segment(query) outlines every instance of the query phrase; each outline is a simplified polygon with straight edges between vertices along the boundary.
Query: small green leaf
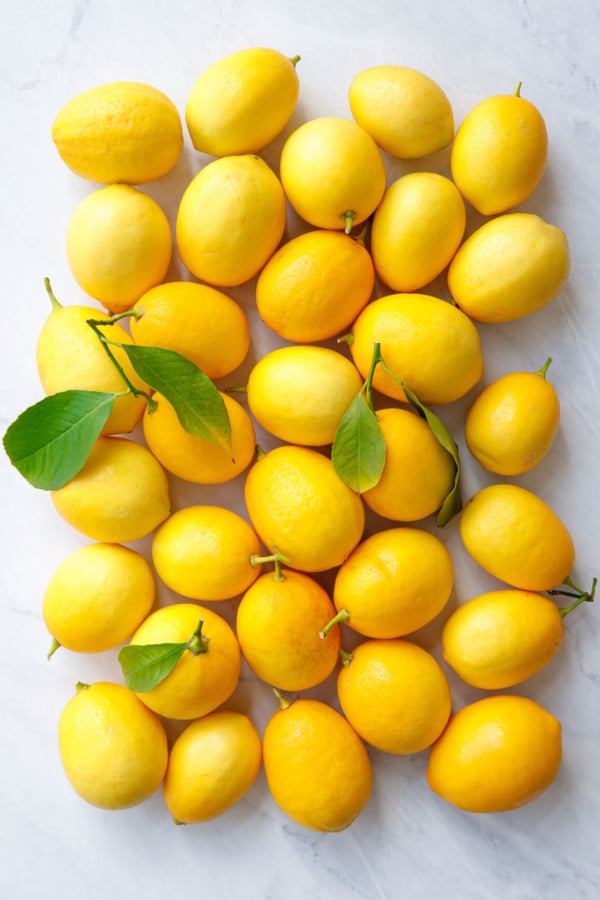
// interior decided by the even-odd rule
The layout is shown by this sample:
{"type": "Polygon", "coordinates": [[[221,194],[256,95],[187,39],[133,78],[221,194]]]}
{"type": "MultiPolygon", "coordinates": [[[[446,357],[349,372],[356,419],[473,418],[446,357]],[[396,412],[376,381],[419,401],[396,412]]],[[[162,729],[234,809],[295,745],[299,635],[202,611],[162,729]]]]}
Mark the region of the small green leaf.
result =
{"type": "Polygon", "coordinates": [[[360,494],[376,485],[380,478],[385,462],[386,451],[385,442],[375,414],[369,406],[361,392],[356,397],[343,416],[337,429],[332,449],[332,460],[336,473],[349,486],[360,494]]]}
{"type": "Polygon", "coordinates": [[[187,642],[181,643],[166,643],[147,645],[137,645],[131,644],[122,648],[118,657],[127,687],[136,692],[147,692],[163,681],[171,672],[187,648],[187,642]]]}
{"type": "Polygon", "coordinates": [[[115,393],[77,390],[68,390],[47,397],[25,410],[9,427],[4,436],[3,442],[6,453],[15,467],[34,487],[46,490],[55,490],[60,488],[74,477],[83,467],[91,450],[110,414],[116,397],[115,393]]]}
{"type": "Polygon", "coordinates": [[[149,386],[163,395],[173,407],[183,428],[189,433],[218,445],[230,452],[231,446],[231,436],[229,419],[223,398],[214,384],[193,362],[175,351],[162,348],[123,344],[122,349],[126,353],[138,376],[149,386]]]}

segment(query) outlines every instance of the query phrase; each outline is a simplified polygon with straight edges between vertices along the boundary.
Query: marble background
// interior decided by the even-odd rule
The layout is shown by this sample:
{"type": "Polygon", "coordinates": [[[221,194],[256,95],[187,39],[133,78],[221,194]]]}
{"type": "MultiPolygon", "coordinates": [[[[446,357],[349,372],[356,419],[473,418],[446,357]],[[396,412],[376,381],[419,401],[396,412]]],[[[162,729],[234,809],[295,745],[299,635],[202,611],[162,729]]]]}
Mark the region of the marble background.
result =
{"type": "MultiPolygon", "coordinates": [[[[567,288],[550,307],[522,322],[481,328],[488,382],[511,369],[535,370],[552,354],[551,376],[562,401],[561,429],[552,452],[537,469],[516,481],[542,494],[569,526],[577,547],[576,580],[588,583],[600,570],[598,546],[600,346],[598,226],[600,219],[600,68],[598,53],[600,9],[596,0],[453,0],[359,0],[323,3],[312,0],[54,0],[4,0],[0,7],[1,214],[0,424],[3,431],[22,409],[41,398],[34,360],[36,337],[49,310],[41,278],[48,275],[64,303],[84,302],[65,264],[64,234],[72,209],[93,188],[61,164],[49,137],[56,111],[76,93],[98,83],[120,79],[146,81],[166,91],[182,112],[193,81],[208,63],[242,46],[267,45],[300,56],[301,101],[288,131],[305,119],[325,114],[349,115],[346,96],[353,74],[368,66],[391,61],[419,68],[441,83],[451,100],[457,122],[484,96],[512,91],[517,82],[544,114],[550,137],[549,163],[540,187],[525,207],[562,227],[569,237],[574,265],[567,288]]],[[[0,518],[0,897],[13,900],[193,897],[221,900],[280,900],[461,898],[467,900],[591,900],[600,896],[599,832],[600,820],[600,608],[587,606],[568,619],[566,639],[557,659],[516,691],[539,701],[563,722],[564,761],[556,784],[534,803],[513,813],[482,817],[461,813],[432,794],[425,783],[426,754],[401,759],[372,751],[376,785],[370,805],[348,832],[320,836],[288,822],[271,800],[262,775],[243,801],[220,819],[204,825],[175,829],[159,794],[137,809],[115,814],[90,808],[73,793],[64,776],[57,753],[56,722],[77,680],[119,679],[115,653],[83,658],[63,650],[47,663],[48,636],[39,613],[45,585],[58,562],[87,541],[58,518],[47,496],[30,488],[0,455],[2,514],[0,518]]],[[[452,606],[496,584],[465,557],[454,521],[443,534],[455,561],[457,576],[452,606]]],[[[172,173],[146,188],[174,219],[178,198],[202,162],[186,137],[186,150],[172,173]]],[[[273,708],[269,690],[246,675],[228,706],[248,710],[261,729],[273,708]]],[[[175,506],[207,499],[240,508],[240,481],[217,490],[191,489],[173,479],[175,506]]],[[[240,381],[254,358],[276,343],[256,319],[251,285],[233,292],[252,320],[253,348],[240,381]]],[[[476,391],[445,410],[445,418],[462,447],[462,418],[476,391]]],[[[488,481],[464,450],[465,497],[488,481]]],[[[439,657],[439,621],[414,637],[439,657]]],[[[450,677],[456,709],[481,695],[450,677]]],[[[278,141],[263,154],[275,166],[282,141],[278,141]]],[[[311,694],[332,698],[332,680],[311,694]]],[[[433,160],[438,171],[447,171],[447,153],[433,160]]],[[[388,160],[390,178],[402,173],[402,165],[388,160]]],[[[183,275],[175,260],[168,278],[183,275]]],[[[289,234],[301,226],[290,216],[289,234]]]]}

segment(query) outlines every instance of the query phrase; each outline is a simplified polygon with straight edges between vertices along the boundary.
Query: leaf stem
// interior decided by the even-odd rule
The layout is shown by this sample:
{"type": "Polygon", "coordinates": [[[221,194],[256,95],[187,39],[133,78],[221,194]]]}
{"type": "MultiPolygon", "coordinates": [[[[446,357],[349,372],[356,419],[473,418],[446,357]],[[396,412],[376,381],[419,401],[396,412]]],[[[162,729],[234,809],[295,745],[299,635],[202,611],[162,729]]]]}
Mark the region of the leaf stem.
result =
{"type": "Polygon", "coordinates": [[[598,577],[593,577],[591,587],[589,591],[584,591],[575,584],[569,576],[562,583],[572,589],[569,591],[564,591],[559,588],[548,591],[548,594],[554,596],[563,596],[575,598],[574,602],[568,606],[559,608],[560,614],[563,618],[584,602],[593,602],[595,598],[595,594],[598,581],[598,577]]]}
{"type": "Polygon", "coordinates": [[[374,412],[374,407],[372,393],[372,384],[375,370],[379,362],[384,363],[381,355],[380,342],[375,342],[373,353],[369,369],[363,390],[365,390],[367,406],[374,412]]]}
{"type": "Polygon", "coordinates": [[[136,397],[143,397],[146,401],[147,407],[149,412],[154,412],[157,408],[157,403],[147,392],[136,387],[129,378],[111,350],[110,345],[122,348],[122,343],[113,341],[106,337],[100,329],[105,326],[113,325],[120,319],[132,315],[137,315],[136,311],[130,310],[123,313],[119,313],[107,320],[98,320],[90,318],[85,321],[92,329],[98,338],[107,355],[111,362],[118,372],[130,392],[136,397]]]}

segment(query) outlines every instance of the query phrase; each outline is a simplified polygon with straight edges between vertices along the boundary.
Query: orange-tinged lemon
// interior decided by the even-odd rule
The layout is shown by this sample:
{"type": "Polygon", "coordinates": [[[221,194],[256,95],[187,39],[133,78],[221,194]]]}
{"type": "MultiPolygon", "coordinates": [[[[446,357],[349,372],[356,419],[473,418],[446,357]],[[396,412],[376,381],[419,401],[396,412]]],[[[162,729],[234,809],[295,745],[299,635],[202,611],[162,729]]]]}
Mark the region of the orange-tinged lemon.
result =
{"type": "Polygon", "coordinates": [[[304,827],[321,832],[339,832],[350,826],[365,807],[371,795],[373,778],[370,760],[363,743],[345,719],[329,705],[314,699],[299,699],[272,715],[263,735],[263,761],[268,786],[276,803],[287,816],[304,827]]]}
{"type": "Polygon", "coordinates": [[[201,635],[195,649],[186,649],[169,674],[159,683],[149,690],[137,693],[140,700],[150,709],[162,716],[175,719],[194,719],[212,712],[229,698],[237,686],[241,667],[241,655],[236,636],[226,620],[210,609],[194,603],[177,603],[157,609],[151,613],[134,633],[130,645],[153,645],[167,643],[181,643],[190,641],[202,619],[201,635]]]}
{"type": "Polygon", "coordinates": [[[562,584],[570,574],[574,564],[575,550],[570,534],[558,515],[540,498],[532,492],[514,484],[496,484],[485,487],[471,497],[463,509],[460,519],[460,533],[465,547],[474,560],[493,576],[517,588],[534,591],[546,591],[562,584]]]}
{"type": "Polygon", "coordinates": [[[444,732],[431,749],[426,778],[432,790],[450,803],[466,811],[480,813],[502,812],[518,808],[534,800],[551,785],[559,771],[561,760],[561,727],[558,720],[533,700],[521,696],[501,695],[482,699],[465,707],[453,716],[444,732]]]}
{"type": "Polygon", "coordinates": [[[385,752],[401,755],[420,752],[430,746],[443,731],[451,712],[450,689],[444,672],[432,655],[412,642],[401,639],[388,640],[366,640],[354,649],[340,671],[337,686],[338,696],[343,712],[352,726],[366,742],[385,752]]]}

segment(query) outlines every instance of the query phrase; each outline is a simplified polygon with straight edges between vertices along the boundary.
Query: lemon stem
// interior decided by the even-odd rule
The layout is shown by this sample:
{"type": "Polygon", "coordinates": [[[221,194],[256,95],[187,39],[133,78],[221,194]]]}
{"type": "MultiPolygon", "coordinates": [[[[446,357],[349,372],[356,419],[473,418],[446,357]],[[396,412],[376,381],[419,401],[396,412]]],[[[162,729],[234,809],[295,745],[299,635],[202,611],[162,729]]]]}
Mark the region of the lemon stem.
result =
{"type": "Polygon", "coordinates": [[[339,653],[341,662],[344,667],[348,666],[353,660],[353,653],[346,651],[341,647],[339,653]]]}
{"type": "Polygon", "coordinates": [[[224,389],[226,393],[247,393],[247,385],[240,385],[238,386],[228,387],[224,389]]]}
{"type": "Polygon", "coordinates": [[[52,305],[53,309],[59,309],[63,308],[61,304],[56,297],[51,287],[50,279],[46,276],[44,279],[44,284],[52,305]]]}
{"type": "Polygon", "coordinates": [[[356,211],[349,210],[342,214],[342,217],[345,223],[345,227],[344,230],[346,234],[350,234],[353,224],[353,222],[356,217],[356,211]]]}
{"type": "Polygon", "coordinates": [[[513,96],[517,97],[521,97],[520,90],[521,92],[522,83],[523,82],[519,81],[514,92],[513,96]]]}
{"type": "Polygon", "coordinates": [[[346,609],[342,609],[327,623],[323,629],[319,634],[320,638],[324,639],[333,627],[337,624],[343,622],[347,622],[351,618],[350,613],[346,609]]]}
{"type": "Polygon", "coordinates": [[[281,563],[289,564],[290,560],[282,554],[280,552],[277,548],[273,548],[275,553],[266,556],[252,555],[250,558],[250,565],[255,566],[271,562],[274,564],[275,570],[273,576],[273,580],[278,582],[286,580],[281,570],[281,563]]]}
{"type": "Polygon", "coordinates": [[[57,639],[53,637],[51,645],[49,650],[47,654],[47,659],[50,660],[54,653],[62,646],[57,639]]]}
{"type": "Polygon", "coordinates": [[[541,378],[545,380],[548,368],[552,362],[552,357],[548,357],[545,363],[541,369],[536,372],[541,378]]]}
{"type": "Polygon", "coordinates": [[[204,618],[200,618],[199,622],[192,636],[186,645],[187,648],[196,656],[197,656],[208,651],[209,639],[201,633],[204,622],[204,618]]]}
{"type": "Polygon", "coordinates": [[[550,590],[547,593],[554,596],[563,596],[575,598],[573,603],[568,606],[559,609],[560,614],[563,618],[576,608],[583,602],[593,602],[595,598],[596,587],[598,581],[597,576],[593,578],[591,587],[589,591],[584,591],[573,582],[568,576],[563,583],[567,586],[571,588],[571,591],[566,591],[559,589],[550,590]]]}
{"type": "Polygon", "coordinates": [[[282,695],[277,688],[272,688],[273,692],[279,703],[280,710],[285,710],[290,706],[292,701],[289,700],[282,695]]]}
{"type": "Polygon", "coordinates": [[[88,683],[81,682],[77,682],[75,686],[76,691],[79,695],[83,690],[86,690],[90,688],[90,684],[88,683]]]}
{"type": "Polygon", "coordinates": [[[359,244],[364,247],[366,243],[369,233],[373,217],[374,216],[370,216],[366,221],[362,229],[358,235],[354,236],[354,240],[359,244]]]}
{"type": "Polygon", "coordinates": [[[375,370],[378,363],[382,361],[380,346],[379,342],[374,343],[374,348],[371,361],[370,366],[365,383],[363,387],[365,391],[367,404],[371,411],[374,412],[374,407],[372,393],[372,384],[375,370]]]}
{"type": "Polygon", "coordinates": [[[129,316],[138,316],[134,310],[130,310],[113,316],[108,320],[103,320],[87,319],[86,322],[92,329],[98,338],[107,355],[111,362],[118,372],[130,392],[136,397],[143,397],[146,401],[148,411],[151,413],[156,410],[158,405],[154,399],[146,392],[136,387],[128,377],[114,355],[109,345],[123,348],[122,344],[116,341],[112,341],[105,336],[99,328],[115,324],[120,319],[129,316]]]}
{"type": "Polygon", "coordinates": [[[337,343],[344,343],[351,347],[354,341],[354,336],[351,332],[341,336],[337,338],[337,343]]]}
{"type": "Polygon", "coordinates": [[[288,59],[295,68],[297,64],[301,59],[300,55],[296,55],[288,59]]]}
{"type": "Polygon", "coordinates": [[[258,444],[256,444],[255,453],[255,457],[257,462],[258,461],[266,455],[266,451],[258,444]]]}

